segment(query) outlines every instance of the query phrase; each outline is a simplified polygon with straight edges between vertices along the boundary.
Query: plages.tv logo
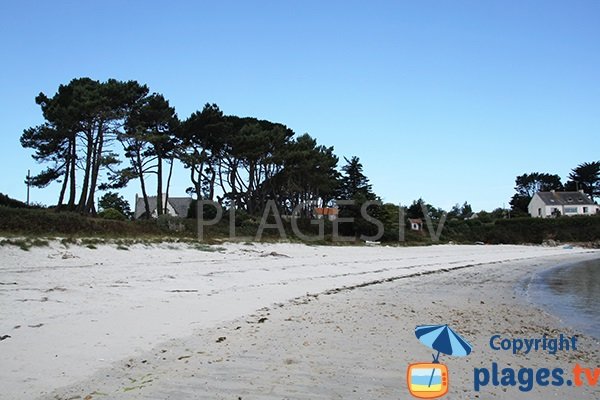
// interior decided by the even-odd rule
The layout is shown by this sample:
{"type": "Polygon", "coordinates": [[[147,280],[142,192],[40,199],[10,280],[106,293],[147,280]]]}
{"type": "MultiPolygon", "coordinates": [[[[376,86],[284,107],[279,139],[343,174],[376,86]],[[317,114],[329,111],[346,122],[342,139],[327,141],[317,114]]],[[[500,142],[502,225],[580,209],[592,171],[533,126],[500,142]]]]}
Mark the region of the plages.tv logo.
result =
{"type": "Polygon", "coordinates": [[[465,356],[471,353],[472,347],[469,343],[447,325],[420,325],[415,328],[415,333],[420,342],[437,351],[437,355],[433,354],[433,361],[429,362],[413,363],[408,366],[407,373],[407,386],[411,395],[417,398],[428,399],[442,397],[448,392],[449,386],[449,372],[447,366],[439,362],[440,353],[456,356],[465,356]]]}

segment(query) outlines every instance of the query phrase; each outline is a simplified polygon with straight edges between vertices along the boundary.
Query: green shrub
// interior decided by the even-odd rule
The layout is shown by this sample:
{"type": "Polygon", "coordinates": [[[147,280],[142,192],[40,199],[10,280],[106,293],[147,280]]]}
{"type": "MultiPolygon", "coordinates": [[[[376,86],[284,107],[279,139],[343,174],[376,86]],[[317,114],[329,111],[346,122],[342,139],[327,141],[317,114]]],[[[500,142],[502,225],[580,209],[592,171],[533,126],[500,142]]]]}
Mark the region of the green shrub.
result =
{"type": "Polygon", "coordinates": [[[167,233],[159,228],[154,220],[128,221],[111,220],[99,218],[86,217],[74,212],[61,212],[44,209],[20,209],[0,206],[0,232],[4,234],[60,236],[118,236],[133,236],[137,237],[147,235],[159,236],[167,233]]]}
{"type": "Polygon", "coordinates": [[[470,243],[480,241],[492,244],[512,244],[529,243],[538,244],[550,239],[566,242],[593,242],[600,238],[600,216],[577,216],[573,217],[564,217],[555,219],[525,218],[499,219],[493,222],[484,223],[484,221],[475,219],[462,221],[458,220],[450,220],[445,224],[441,238],[442,241],[453,241],[461,243],[470,243]]]}
{"type": "Polygon", "coordinates": [[[127,219],[127,217],[123,214],[117,210],[113,208],[108,208],[98,213],[98,216],[104,219],[112,220],[116,220],[123,221],[127,219]]]}
{"type": "MultiPolygon", "coordinates": [[[[203,216],[204,220],[213,220],[217,215],[217,208],[212,205],[208,204],[203,204],[203,216]]],[[[193,218],[193,219],[197,218],[198,210],[198,201],[194,199],[191,202],[187,214],[187,218],[193,218]]]]}
{"type": "Polygon", "coordinates": [[[0,205],[15,208],[29,208],[29,206],[25,203],[18,200],[13,199],[8,196],[1,193],[0,194],[0,205]]]}

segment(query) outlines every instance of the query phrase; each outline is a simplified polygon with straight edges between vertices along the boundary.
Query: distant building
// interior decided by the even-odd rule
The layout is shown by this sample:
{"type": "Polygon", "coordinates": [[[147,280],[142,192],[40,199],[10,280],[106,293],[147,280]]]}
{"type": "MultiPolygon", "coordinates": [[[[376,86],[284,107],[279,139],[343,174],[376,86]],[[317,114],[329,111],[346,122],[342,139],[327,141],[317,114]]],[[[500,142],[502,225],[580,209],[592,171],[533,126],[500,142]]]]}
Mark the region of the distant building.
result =
{"type": "MultiPolygon", "coordinates": [[[[169,197],[166,206],[167,214],[176,217],[187,218],[188,212],[192,199],[188,197],[169,197]]],[[[134,216],[136,220],[145,216],[146,211],[143,197],[138,197],[136,194],[135,211],[134,216]]],[[[157,207],[157,196],[149,196],[148,200],[150,211],[150,218],[158,218],[157,207]]],[[[163,208],[165,205],[165,193],[162,196],[163,208]]]]}
{"type": "Polygon", "coordinates": [[[338,211],[339,211],[337,207],[318,207],[314,208],[314,213],[317,219],[318,219],[326,218],[330,220],[335,220],[338,216],[338,211]]]}
{"type": "Polygon", "coordinates": [[[416,231],[421,231],[423,228],[423,221],[420,219],[413,219],[409,218],[408,220],[411,230],[416,231]]]}
{"type": "Polygon", "coordinates": [[[593,215],[600,212],[599,206],[593,202],[591,198],[581,190],[577,192],[560,192],[552,190],[548,192],[539,192],[534,195],[528,206],[528,212],[532,217],[547,218],[559,216],[589,215],[593,215]]]}

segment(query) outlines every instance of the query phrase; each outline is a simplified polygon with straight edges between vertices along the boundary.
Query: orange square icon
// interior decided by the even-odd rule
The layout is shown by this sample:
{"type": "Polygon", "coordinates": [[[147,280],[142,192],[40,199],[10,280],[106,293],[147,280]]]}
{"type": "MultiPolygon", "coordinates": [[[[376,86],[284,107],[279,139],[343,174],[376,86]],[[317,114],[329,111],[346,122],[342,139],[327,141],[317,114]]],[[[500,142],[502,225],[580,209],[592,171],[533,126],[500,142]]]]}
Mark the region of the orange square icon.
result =
{"type": "Polygon", "coordinates": [[[448,370],[446,365],[438,363],[415,363],[409,365],[407,372],[407,385],[410,392],[414,397],[426,399],[436,398],[445,395],[448,391],[448,370]]]}

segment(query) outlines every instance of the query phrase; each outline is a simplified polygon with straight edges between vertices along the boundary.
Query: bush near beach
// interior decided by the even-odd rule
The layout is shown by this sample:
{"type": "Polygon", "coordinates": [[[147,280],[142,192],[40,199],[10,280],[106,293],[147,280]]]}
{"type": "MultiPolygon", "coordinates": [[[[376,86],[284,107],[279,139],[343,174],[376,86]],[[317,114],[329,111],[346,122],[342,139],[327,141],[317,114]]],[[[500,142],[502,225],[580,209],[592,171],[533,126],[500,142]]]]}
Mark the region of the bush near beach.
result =
{"type": "Polygon", "coordinates": [[[550,219],[532,218],[525,218],[499,219],[490,223],[483,223],[477,220],[449,221],[446,225],[440,240],[462,242],[479,241],[491,244],[519,244],[523,243],[540,244],[546,241],[552,240],[560,242],[597,242],[600,238],[600,216],[575,216],[550,219]]]}
{"type": "MultiPolygon", "coordinates": [[[[115,210],[108,209],[98,218],[83,216],[74,212],[58,212],[48,209],[15,208],[0,206],[0,235],[25,235],[46,236],[50,235],[118,237],[140,238],[162,236],[167,237],[196,238],[198,231],[197,219],[190,218],[177,218],[164,215],[157,219],[143,220],[124,220],[124,216],[115,210]]],[[[525,243],[540,244],[546,241],[597,243],[600,239],[600,216],[580,216],[549,219],[527,218],[499,219],[488,222],[483,222],[476,219],[466,220],[450,220],[445,223],[440,238],[438,243],[467,243],[482,242],[488,244],[520,244],[525,243]]],[[[392,244],[433,244],[438,242],[432,239],[426,226],[419,233],[406,228],[401,242],[397,221],[384,220],[384,235],[381,242],[392,244]]],[[[235,223],[236,236],[254,238],[259,230],[260,217],[251,217],[241,212],[235,223]]],[[[203,227],[207,240],[229,238],[229,226],[228,213],[224,213],[224,219],[217,224],[203,227]]],[[[316,237],[318,232],[316,226],[310,223],[310,219],[299,219],[297,223],[299,230],[306,235],[316,237]]],[[[290,221],[283,218],[282,222],[286,235],[286,240],[301,241],[294,233],[290,221]]],[[[264,229],[263,240],[276,240],[281,238],[276,229],[264,229]]],[[[334,243],[331,233],[332,225],[330,221],[325,221],[325,239],[322,243],[334,243]]],[[[267,223],[274,224],[274,219],[268,219],[267,223]]],[[[434,222],[434,232],[439,222],[434,222]]]]}

